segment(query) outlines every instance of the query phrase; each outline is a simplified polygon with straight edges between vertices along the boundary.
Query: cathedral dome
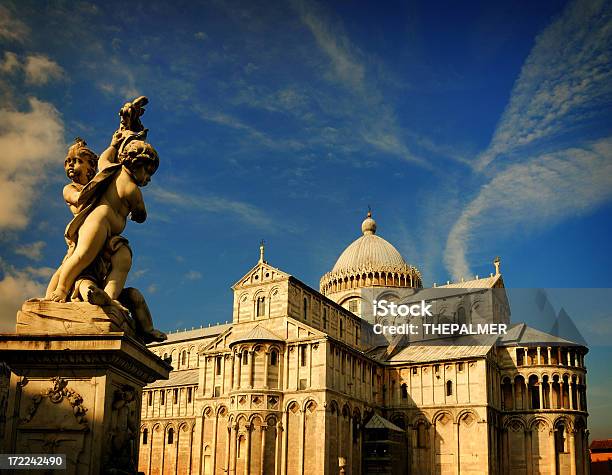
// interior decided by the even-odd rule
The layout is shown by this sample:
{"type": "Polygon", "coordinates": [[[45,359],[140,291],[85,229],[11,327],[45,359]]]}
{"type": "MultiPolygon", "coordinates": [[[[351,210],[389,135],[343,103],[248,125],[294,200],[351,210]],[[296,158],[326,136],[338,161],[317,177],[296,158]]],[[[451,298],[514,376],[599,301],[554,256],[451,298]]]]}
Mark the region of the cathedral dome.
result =
{"type": "Polygon", "coordinates": [[[341,254],[331,271],[322,277],[320,285],[321,292],[325,295],[347,289],[379,286],[392,287],[421,287],[421,279],[418,270],[406,263],[401,255],[394,246],[380,236],[376,235],[377,225],[369,212],[361,227],[363,235],[350,244],[341,254]]]}
{"type": "Polygon", "coordinates": [[[392,267],[400,269],[408,267],[400,253],[387,241],[381,237],[375,234],[377,226],[375,220],[371,218],[371,213],[368,213],[368,217],[363,221],[362,226],[363,235],[350,244],[342,253],[338,259],[332,270],[333,273],[340,272],[348,272],[359,269],[380,270],[384,268],[392,267]]]}

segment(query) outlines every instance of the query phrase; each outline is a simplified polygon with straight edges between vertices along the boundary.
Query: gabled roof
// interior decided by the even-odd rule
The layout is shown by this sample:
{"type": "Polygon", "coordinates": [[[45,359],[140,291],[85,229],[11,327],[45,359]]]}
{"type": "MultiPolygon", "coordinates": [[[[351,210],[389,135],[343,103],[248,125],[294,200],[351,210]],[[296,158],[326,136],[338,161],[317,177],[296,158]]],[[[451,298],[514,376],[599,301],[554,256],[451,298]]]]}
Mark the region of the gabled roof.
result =
{"type": "Polygon", "coordinates": [[[199,372],[198,367],[193,369],[174,371],[176,370],[171,371],[167,380],[158,380],[146,386],[146,389],[175,386],[195,385],[198,384],[199,372]]]}
{"type": "Polygon", "coordinates": [[[444,338],[414,342],[396,352],[391,357],[382,359],[392,363],[412,363],[410,362],[421,363],[461,359],[470,358],[482,358],[486,356],[494,345],[498,335],[465,335],[454,338],[444,338]]]}
{"type": "Polygon", "coordinates": [[[284,341],[284,340],[263,326],[258,324],[247,333],[236,337],[229,343],[232,345],[240,342],[253,341],[284,341]]]}
{"type": "Polygon", "coordinates": [[[500,285],[503,286],[503,280],[501,274],[493,274],[488,277],[446,284],[437,286],[436,288],[451,288],[474,289],[480,289],[493,288],[499,282],[500,285]]]}
{"type": "Polygon", "coordinates": [[[398,432],[405,432],[404,430],[394,424],[383,417],[375,413],[366,424],[365,427],[367,429],[387,429],[392,430],[398,432]]]}
{"type": "Polygon", "coordinates": [[[498,345],[503,346],[524,346],[544,344],[558,344],[572,346],[584,346],[579,344],[528,326],[524,323],[519,323],[509,327],[505,335],[501,335],[498,341],[498,345]]]}
{"type": "Polygon", "coordinates": [[[182,341],[203,339],[208,338],[213,338],[222,333],[233,325],[229,323],[224,324],[219,324],[207,327],[203,327],[189,330],[168,333],[168,337],[166,341],[148,344],[147,347],[152,348],[159,346],[163,346],[168,344],[182,341]]]}
{"type": "Polygon", "coordinates": [[[270,265],[265,261],[260,260],[259,262],[231,287],[234,290],[240,287],[246,287],[272,281],[288,279],[290,275],[270,265]]]}

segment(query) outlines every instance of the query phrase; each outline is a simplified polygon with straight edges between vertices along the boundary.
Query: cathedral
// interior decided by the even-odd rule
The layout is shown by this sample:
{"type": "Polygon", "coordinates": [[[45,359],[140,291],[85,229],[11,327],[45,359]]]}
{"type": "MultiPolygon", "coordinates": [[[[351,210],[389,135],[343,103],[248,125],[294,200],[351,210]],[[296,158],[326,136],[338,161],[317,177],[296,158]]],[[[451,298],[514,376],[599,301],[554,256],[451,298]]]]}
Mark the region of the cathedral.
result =
{"type": "Polygon", "coordinates": [[[394,246],[378,235],[375,221],[369,214],[362,224],[362,235],[346,248],[330,271],[321,277],[319,291],[266,261],[262,245],[258,263],[233,285],[233,322],[170,334],[166,342],[150,344],[149,349],[174,366],[169,378],[148,385],[143,392],[138,469],[146,474],[256,475],[391,474],[515,475],[585,475],[589,473],[586,392],[585,346],[510,320],[510,310],[498,258],[489,276],[424,289],[419,269],[408,264],[394,246]],[[373,301],[383,299],[397,304],[424,301],[432,304],[434,322],[469,324],[480,323],[507,324],[505,335],[379,335],[373,327],[398,323],[392,316],[380,317],[373,312],[373,301]]]}

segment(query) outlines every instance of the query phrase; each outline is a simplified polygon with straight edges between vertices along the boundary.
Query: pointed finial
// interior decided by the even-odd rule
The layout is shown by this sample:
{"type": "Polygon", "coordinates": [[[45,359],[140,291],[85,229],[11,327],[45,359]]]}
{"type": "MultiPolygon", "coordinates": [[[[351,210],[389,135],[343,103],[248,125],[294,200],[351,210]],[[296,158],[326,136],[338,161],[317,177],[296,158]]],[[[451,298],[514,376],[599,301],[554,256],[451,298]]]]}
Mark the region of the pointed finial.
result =
{"type": "Polygon", "coordinates": [[[264,257],[265,245],[265,241],[262,239],[260,243],[260,254],[259,263],[263,263],[265,262],[264,257]]]}
{"type": "Polygon", "coordinates": [[[499,275],[500,274],[500,270],[501,260],[499,256],[497,256],[494,260],[495,271],[495,275],[499,275]]]}

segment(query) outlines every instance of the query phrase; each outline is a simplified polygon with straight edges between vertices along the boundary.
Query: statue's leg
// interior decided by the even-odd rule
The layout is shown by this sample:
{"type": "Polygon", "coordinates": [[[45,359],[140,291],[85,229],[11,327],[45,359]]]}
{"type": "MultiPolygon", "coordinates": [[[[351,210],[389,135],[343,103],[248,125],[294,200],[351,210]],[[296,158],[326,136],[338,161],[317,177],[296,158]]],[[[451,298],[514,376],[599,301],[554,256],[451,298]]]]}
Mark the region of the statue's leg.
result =
{"type": "Polygon", "coordinates": [[[79,231],[77,244],[73,254],[62,264],[56,289],[52,293],[51,300],[61,302],[65,302],[68,291],[79,275],[95,258],[102,249],[107,239],[109,233],[108,224],[105,219],[89,219],[84,222],[79,231]]]}
{"type": "Polygon", "coordinates": [[[51,279],[49,283],[45,294],[45,299],[50,301],[53,291],[56,289],[59,278],[60,271],[61,267],[56,270],[51,279]]]}
{"type": "Polygon", "coordinates": [[[124,289],[123,290],[119,298],[120,303],[129,309],[131,313],[144,335],[145,342],[157,341],[159,342],[164,341],[168,338],[166,334],[154,328],[150,311],[142,294],[138,289],[129,287],[124,289]]]}
{"type": "Polygon", "coordinates": [[[114,300],[117,300],[123,289],[132,264],[132,256],[128,246],[122,244],[117,251],[111,255],[111,269],[104,290],[109,297],[114,300]]]}

